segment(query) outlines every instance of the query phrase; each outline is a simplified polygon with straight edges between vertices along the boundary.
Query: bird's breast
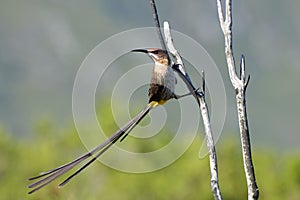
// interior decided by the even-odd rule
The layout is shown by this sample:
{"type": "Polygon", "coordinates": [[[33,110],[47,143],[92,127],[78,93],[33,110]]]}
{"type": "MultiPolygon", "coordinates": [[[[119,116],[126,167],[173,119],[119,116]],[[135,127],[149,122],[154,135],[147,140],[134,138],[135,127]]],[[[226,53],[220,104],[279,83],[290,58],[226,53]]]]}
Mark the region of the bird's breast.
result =
{"type": "Polygon", "coordinates": [[[169,67],[169,66],[158,63],[155,63],[155,65],[153,69],[153,72],[151,82],[152,83],[161,85],[167,88],[172,92],[176,91],[175,90],[176,80],[175,74],[172,68],[169,67]]]}

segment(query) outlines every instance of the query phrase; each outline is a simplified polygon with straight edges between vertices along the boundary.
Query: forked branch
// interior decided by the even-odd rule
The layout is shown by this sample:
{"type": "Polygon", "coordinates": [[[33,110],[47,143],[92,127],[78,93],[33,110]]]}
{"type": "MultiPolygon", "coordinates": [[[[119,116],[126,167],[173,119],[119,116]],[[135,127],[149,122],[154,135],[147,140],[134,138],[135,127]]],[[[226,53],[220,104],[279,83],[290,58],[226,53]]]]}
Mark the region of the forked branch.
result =
{"type": "Polygon", "coordinates": [[[259,195],[259,191],[256,182],[254,168],[252,160],[250,138],[248,124],[248,119],[246,109],[246,89],[249,82],[250,77],[249,75],[246,81],[245,72],[245,59],[243,55],[241,56],[240,65],[240,77],[237,76],[236,70],[233,52],[232,51],[232,23],[231,4],[231,0],[226,0],[225,5],[225,15],[223,14],[221,0],[217,0],[217,7],[220,24],[222,30],[224,35],[225,43],[225,53],[229,74],[231,82],[236,92],[236,96],[238,115],[240,135],[241,138],[244,167],[247,182],[248,192],[248,199],[258,199],[259,195]]]}

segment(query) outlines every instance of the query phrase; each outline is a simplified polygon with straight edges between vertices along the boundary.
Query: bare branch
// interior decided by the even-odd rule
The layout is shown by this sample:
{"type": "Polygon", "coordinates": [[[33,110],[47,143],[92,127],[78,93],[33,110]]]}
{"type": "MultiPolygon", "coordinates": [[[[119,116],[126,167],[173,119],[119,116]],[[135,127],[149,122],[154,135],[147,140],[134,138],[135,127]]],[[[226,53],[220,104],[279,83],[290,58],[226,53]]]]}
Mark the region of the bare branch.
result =
{"type": "Polygon", "coordinates": [[[185,83],[191,93],[192,93],[198,104],[200,107],[200,103],[198,98],[197,95],[202,95],[202,93],[197,94],[195,91],[196,91],[196,88],[194,87],[190,78],[184,67],[184,64],[182,59],[179,53],[176,49],[173,43],[173,40],[171,34],[169,23],[165,21],[164,24],[164,33],[168,50],[171,55],[175,60],[175,64],[172,64],[172,68],[175,70],[185,83]]]}
{"type": "Polygon", "coordinates": [[[231,0],[226,0],[226,6],[225,21],[224,19],[222,11],[222,6],[220,0],[217,0],[218,11],[220,24],[221,27],[225,38],[225,53],[228,66],[229,74],[230,78],[235,89],[236,89],[242,85],[242,83],[236,74],[234,56],[233,57],[232,46],[232,33],[231,26],[232,28],[231,17],[231,0]]]}
{"type": "Polygon", "coordinates": [[[232,20],[231,7],[231,0],[226,0],[226,9],[225,7],[226,11],[226,26],[228,26],[231,31],[232,20]]]}
{"type": "MultiPolygon", "coordinates": [[[[220,190],[218,180],[218,174],[217,159],[212,132],[207,105],[205,99],[205,78],[204,71],[202,71],[202,91],[194,93],[196,94],[195,98],[198,100],[203,121],[206,137],[207,146],[209,151],[211,179],[210,183],[212,192],[215,200],[222,200],[222,196],[220,190]]],[[[188,75],[185,70],[184,64],[180,55],[173,44],[173,40],[171,36],[170,29],[168,22],[164,22],[164,32],[166,40],[167,47],[173,57],[175,58],[176,62],[174,66],[178,66],[173,68],[185,82],[189,88],[195,88],[192,83],[188,75]],[[189,80],[188,82],[185,80],[189,80]]]]}
{"type": "Polygon", "coordinates": [[[258,199],[259,195],[259,191],[256,182],[254,168],[252,161],[250,137],[249,133],[248,124],[248,119],[246,109],[246,97],[245,92],[251,76],[248,76],[247,82],[245,76],[245,59],[243,55],[241,56],[240,67],[240,78],[237,76],[233,53],[232,50],[232,23],[231,4],[231,0],[226,0],[226,7],[225,22],[223,17],[221,1],[217,0],[217,6],[219,17],[220,25],[222,29],[224,35],[225,41],[225,54],[227,62],[228,69],[231,82],[236,92],[236,96],[238,115],[240,134],[241,140],[244,165],[248,189],[248,199],[258,199]]]}
{"type": "Polygon", "coordinates": [[[249,83],[250,79],[250,76],[251,78],[250,74],[249,74],[246,82],[244,88],[245,86],[245,90],[247,87],[249,83]]]}
{"type": "Polygon", "coordinates": [[[240,65],[240,78],[243,83],[245,83],[245,59],[244,55],[241,56],[240,65]]]}
{"type": "Polygon", "coordinates": [[[171,35],[169,23],[166,20],[164,23],[164,32],[167,48],[168,46],[168,51],[170,52],[172,56],[176,61],[175,63],[179,65],[180,66],[178,66],[182,73],[186,76],[187,74],[185,70],[184,65],[182,59],[180,55],[176,49],[173,43],[173,39],[171,35]]]}
{"type": "Polygon", "coordinates": [[[205,93],[206,84],[205,77],[205,72],[206,71],[202,70],[202,91],[204,95],[205,93]]]}
{"type": "Polygon", "coordinates": [[[224,34],[225,30],[224,32],[225,29],[224,26],[225,28],[225,23],[223,13],[222,11],[221,0],[217,0],[217,6],[218,12],[219,20],[221,27],[221,28],[224,34]]]}
{"type": "Polygon", "coordinates": [[[188,74],[185,70],[183,62],[181,57],[179,53],[176,49],[173,43],[173,40],[171,36],[170,27],[168,22],[164,22],[164,32],[166,43],[164,40],[161,31],[158,16],[154,0],[150,0],[153,12],[153,16],[160,40],[163,47],[168,50],[168,51],[176,61],[174,64],[172,62],[172,67],[178,74],[182,79],[188,88],[195,98],[200,108],[200,109],[205,127],[205,131],[207,136],[207,145],[209,150],[210,158],[211,183],[211,189],[214,196],[216,200],[221,200],[222,198],[218,183],[218,179],[217,160],[212,133],[209,117],[208,110],[204,95],[205,89],[205,79],[203,71],[203,80],[202,91],[198,92],[193,85],[191,80],[188,74]]]}
{"type": "Polygon", "coordinates": [[[198,96],[200,103],[201,106],[200,109],[203,121],[205,131],[206,135],[206,141],[209,152],[209,159],[210,167],[211,179],[210,183],[211,185],[211,189],[215,200],[222,200],[222,197],[218,181],[218,173],[217,158],[212,131],[211,127],[210,122],[209,114],[207,104],[205,98],[205,74],[203,70],[202,73],[202,91],[203,95],[202,96],[198,96]]]}
{"type": "Polygon", "coordinates": [[[157,10],[155,2],[155,0],[150,0],[151,7],[152,9],[153,17],[155,25],[159,38],[161,45],[161,47],[165,50],[166,50],[166,46],[164,40],[163,35],[162,33],[160,24],[157,10]]]}

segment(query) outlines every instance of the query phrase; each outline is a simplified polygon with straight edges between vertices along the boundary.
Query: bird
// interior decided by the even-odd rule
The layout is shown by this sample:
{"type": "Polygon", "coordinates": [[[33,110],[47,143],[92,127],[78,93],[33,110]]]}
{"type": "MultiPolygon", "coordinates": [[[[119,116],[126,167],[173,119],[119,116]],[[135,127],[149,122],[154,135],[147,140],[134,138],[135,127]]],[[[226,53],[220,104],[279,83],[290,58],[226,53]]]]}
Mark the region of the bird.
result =
{"type": "Polygon", "coordinates": [[[72,179],[87,167],[91,164],[100,156],[105,152],[114,144],[119,140],[123,141],[128,135],[150,111],[157,106],[165,104],[168,100],[173,99],[179,99],[185,96],[192,94],[192,92],[182,95],[175,94],[175,88],[177,81],[174,71],[171,65],[171,61],[168,55],[168,51],[158,48],[148,48],[146,49],[135,49],[130,52],[138,52],[147,54],[154,62],[148,95],[149,100],[147,106],[128,122],[109,137],[103,142],[88,152],[68,163],[53,169],[43,172],[36,176],[28,179],[28,180],[32,181],[36,181],[27,186],[32,190],[27,193],[31,194],[47,185],[64,174],[68,172],[81,163],[89,158],[92,158],[83,165],[76,171],[67,178],[58,186],[61,187],[68,183],[72,179]]]}

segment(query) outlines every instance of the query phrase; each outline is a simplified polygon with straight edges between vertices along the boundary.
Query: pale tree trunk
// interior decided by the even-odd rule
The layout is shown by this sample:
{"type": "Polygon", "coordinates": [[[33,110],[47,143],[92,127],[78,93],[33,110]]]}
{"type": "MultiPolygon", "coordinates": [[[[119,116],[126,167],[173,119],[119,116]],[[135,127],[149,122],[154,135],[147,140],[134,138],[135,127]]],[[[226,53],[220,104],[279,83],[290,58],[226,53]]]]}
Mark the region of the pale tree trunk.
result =
{"type": "Polygon", "coordinates": [[[251,147],[246,108],[246,89],[249,82],[250,76],[246,79],[245,72],[245,59],[243,55],[241,56],[240,67],[240,77],[237,76],[236,72],[236,68],[233,54],[232,49],[232,23],[231,4],[231,0],[226,0],[225,5],[225,20],[223,14],[221,0],[217,0],[217,6],[220,24],[222,30],[224,35],[225,41],[225,53],[229,74],[231,82],[235,90],[236,94],[236,99],[238,115],[239,126],[242,148],[242,152],[244,165],[244,169],[246,177],[248,190],[248,199],[258,199],[259,195],[258,187],[256,183],[254,167],[253,165],[251,151],[251,147]]]}

